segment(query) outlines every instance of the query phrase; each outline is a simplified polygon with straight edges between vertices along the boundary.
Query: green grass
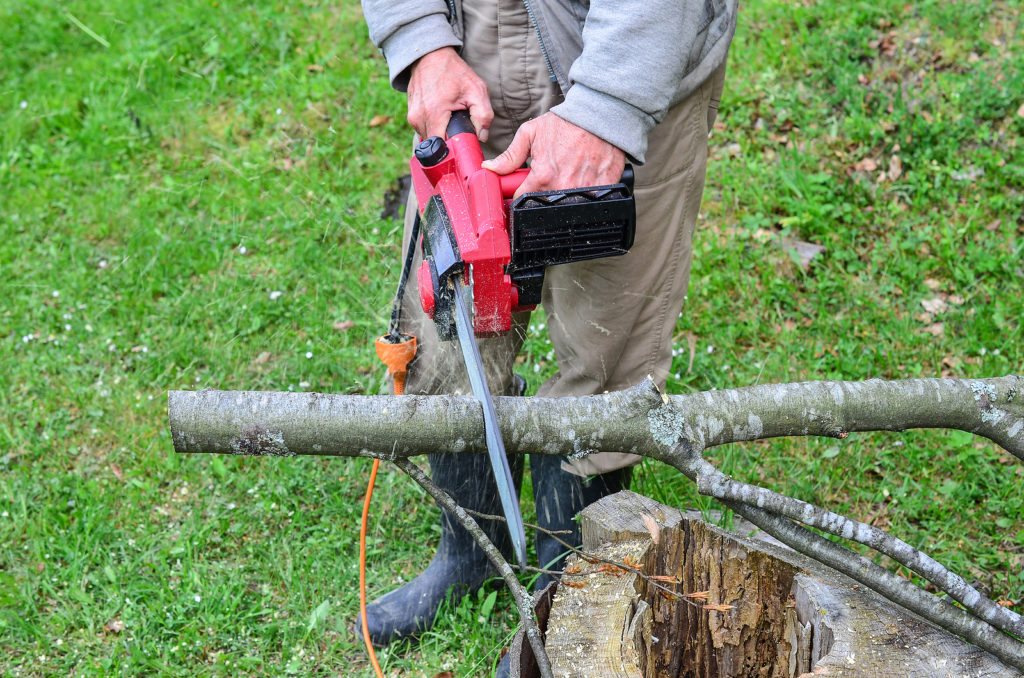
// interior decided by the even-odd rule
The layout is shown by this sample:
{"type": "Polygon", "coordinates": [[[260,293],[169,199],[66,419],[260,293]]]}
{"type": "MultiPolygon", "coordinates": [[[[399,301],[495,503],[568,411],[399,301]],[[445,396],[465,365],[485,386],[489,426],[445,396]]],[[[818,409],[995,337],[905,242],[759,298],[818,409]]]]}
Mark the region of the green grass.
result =
{"type": "MultiPolygon", "coordinates": [[[[404,167],[410,147],[402,97],[387,88],[385,65],[367,40],[359,11],[352,3],[52,2],[0,0],[0,496],[0,675],[369,675],[363,651],[349,629],[357,609],[356,536],[367,463],[340,459],[264,460],[174,456],[166,428],[165,391],[200,387],[376,393],[384,382],[371,343],[384,329],[399,266],[398,224],[379,218],[381,196],[404,167]]],[[[679,323],[672,392],[687,392],[790,380],[991,376],[1024,372],[1021,293],[1024,289],[1024,31],[1019,3],[793,3],[752,0],[744,4],[711,160],[688,304],[679,323]],[[815,242],[827,249],[804,271],[778,243],[785,237],[815,242]]],[[[710,456],[727,473],[875,522],[1012,600],[1024,597],[1024,469],[993,445],[959,432],[857,435],[846,441],[799,439],[717,449],[710,456]]],[[[396,647],[381,655],[390,676],[485,675],[516,623],[508,595],[485,592],[448,611],[420,645],[396,647]]],[[[410,578],[429,560],[438,531],[431,503],[408,480],[387,470],[380,476],[370,544],[371,596],[410,578]]],[[[712,508],[683,478],[645,462],[635,487],[667,503],[712,508]]],[[[555,368],[540,315],[519,367],[534,387],[555,368]]]]}

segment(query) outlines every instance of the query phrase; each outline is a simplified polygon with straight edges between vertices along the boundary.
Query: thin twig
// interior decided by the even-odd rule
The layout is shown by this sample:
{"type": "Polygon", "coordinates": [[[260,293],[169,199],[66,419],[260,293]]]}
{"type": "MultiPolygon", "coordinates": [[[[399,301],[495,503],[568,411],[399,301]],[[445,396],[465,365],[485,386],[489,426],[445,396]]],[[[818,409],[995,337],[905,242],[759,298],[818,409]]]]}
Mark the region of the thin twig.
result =
{"type": "MultiPolygon", "coordinates": [[[[683,595],[672,590],[655,579],[656,575],[648,575],[639,568],[586,551],[562,539],[557,535],[572,534],[572,530],[563,530],[555,531],[530,523],[524,523],[524,527],[533,529],[549,536],[576,555],[589,563],[601,563],[611,565],[620,569],[634,573],[651,586],[668,595],[679,597],[683,595]]],[[[526,571],[549,575],[559,580],[566,574],[564,570],[557,571],[527,566],[526,571]]],[[[505,521],[504,516],[480,513],[472,510],[466,510],[469,514],[481,519],[500,521],[505,521]]],[[[689,600],[683,599],[687,603],[698,607],[702,607],[689,600]]],[[[567,574],[572,577],[572,572],[567,574]]]]}
{"type": "Polygon", "coordinates": [[[398,459],[393,463],[415,481],[458,521],[460,525],[468,531],[504,579],[514,599],[541,674],[542,678],[553,678],[552,670],[534,614],[531,597],[515,576],[511,566],[471,516],[441,488],[431,481],[429,477],[417,466],[407,459],[398,459]]]}
{"type": "MultiPolygon", "coordinates": [[[[507,522],[505,517],[500,515],[488,514],[468,509],[466,509],[467,513],[475,518],[492,521],[507,522]]],[[[561,530],[553,531],[531,523],[523,522],[524,528],[530,528],[552,536],[559,535],[572,534],[573,530],[561,530]]]]}

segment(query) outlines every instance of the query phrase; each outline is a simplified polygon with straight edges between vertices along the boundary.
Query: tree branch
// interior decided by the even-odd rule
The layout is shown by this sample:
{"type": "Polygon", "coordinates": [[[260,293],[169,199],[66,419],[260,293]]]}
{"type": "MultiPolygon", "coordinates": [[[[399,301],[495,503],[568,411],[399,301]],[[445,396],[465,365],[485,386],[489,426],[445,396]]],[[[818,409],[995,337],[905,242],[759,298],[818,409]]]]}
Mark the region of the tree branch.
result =
{"type": "MultiPolygon", "coordinates": [[[[853,431],[901,431],[912,428],[955,428],[987,437],[1024,460],[1024,376],[975,380],[935,379],[852,382],[812,382],[756,386],[686,395],[661,396],[650,380],[625,391],[592,396],[556,399],[495,397],[495,404],[506,450],[513,454],[542,453],[582,456],[600,450],[622,451],[670,462],[677,438],[684,437],[703,450],[722,444],[777,437],[814,435],[844,438],[853,431]]],[[[352,396],[309,393],[205,391],[170,391],[169,416],[175,450],[181,453],[215,453],[266,456],[318,455],[375,457],[392,460],[432,452],[484,452],[485,440],[479,402],[470,396],[352,396]]]]}

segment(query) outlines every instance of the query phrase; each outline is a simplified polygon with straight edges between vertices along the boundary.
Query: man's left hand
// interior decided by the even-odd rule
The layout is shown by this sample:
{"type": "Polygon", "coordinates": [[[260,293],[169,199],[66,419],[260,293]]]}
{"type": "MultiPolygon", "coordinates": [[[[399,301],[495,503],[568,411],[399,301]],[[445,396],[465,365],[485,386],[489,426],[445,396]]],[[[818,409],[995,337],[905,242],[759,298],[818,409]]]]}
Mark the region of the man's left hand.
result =
{"type": "Polygon", "coordinates": [[[529,157],[531,171],[515,195],[531,192],[560,190],[612,184],[620,181],[625,165],[625,155],[623,151],[591,133],[549,112],[522,125],[506,150],[494,159],[483,162],[483,167],[499,174],[507,174],[521,167],[529,157]]]}

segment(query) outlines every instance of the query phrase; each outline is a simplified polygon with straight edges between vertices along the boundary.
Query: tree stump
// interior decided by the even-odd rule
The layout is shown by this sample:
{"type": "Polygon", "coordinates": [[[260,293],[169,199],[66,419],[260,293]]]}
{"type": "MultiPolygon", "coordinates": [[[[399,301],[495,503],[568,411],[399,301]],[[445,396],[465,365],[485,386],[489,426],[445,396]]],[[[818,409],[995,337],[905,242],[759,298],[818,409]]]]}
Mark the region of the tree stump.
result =
{"type": "MultiPolygon", "coordinates": [[[[699,678],[832,676],[867,678],[1009,677],[1022,675],[982,650],[934,626],[827,567],[794,552],[737,517],[731,532],[707,523],[697,511],[681,512],[634,493],[622,491],[587,508],[582,515],[583,550],[596,558],[571,557],[546,619],[545,645],[556,677],[699,678]],[[636,563],[644,576],[609,563],[636,563]]],[[[533,676],[527,643],[513,642],[512,676],[533,676]]]]}

